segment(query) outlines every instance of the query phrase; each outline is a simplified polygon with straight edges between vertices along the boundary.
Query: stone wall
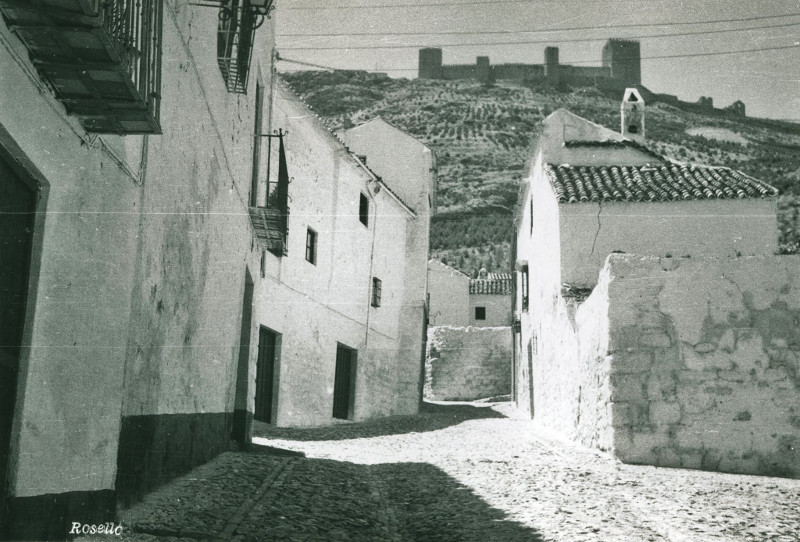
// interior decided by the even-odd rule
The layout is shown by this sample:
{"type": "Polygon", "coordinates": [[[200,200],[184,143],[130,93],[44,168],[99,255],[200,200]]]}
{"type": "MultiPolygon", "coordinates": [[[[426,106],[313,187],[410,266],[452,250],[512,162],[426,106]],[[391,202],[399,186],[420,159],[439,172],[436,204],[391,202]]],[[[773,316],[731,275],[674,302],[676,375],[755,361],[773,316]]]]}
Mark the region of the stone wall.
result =
{"type": "Polygon", "coordinates": [[[768,475],[800,477],[800,277],[800,256],[768,256],[728,259],[670,259],[613,254],[608,260],[609,352],[612,356],[608,412],[613,421],[613,452],[624,462],[768,475]]]}
{"type": "Polygon", "coordinates": [[[437,400],[471,400],[509,394],[511,389],[512,335],[510,327],[481,328],[465,327],[435,326],[428,329],[428,352],[426,368],[424,394],[426,399],[437,400]]]}

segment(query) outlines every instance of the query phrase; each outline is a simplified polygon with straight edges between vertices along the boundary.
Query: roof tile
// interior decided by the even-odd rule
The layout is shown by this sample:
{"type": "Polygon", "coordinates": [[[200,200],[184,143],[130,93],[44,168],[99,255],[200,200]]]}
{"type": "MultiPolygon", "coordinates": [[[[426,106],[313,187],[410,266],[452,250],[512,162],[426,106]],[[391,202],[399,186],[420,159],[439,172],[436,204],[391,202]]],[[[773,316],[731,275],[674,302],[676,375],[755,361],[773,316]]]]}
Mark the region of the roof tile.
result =
{"type": "Polygon", "coordinates": [[[545,164],[545,171],[560,204],[592,201],[634,201],[638,202],[771,197],[778,195],[777,189],[761,181],[731,168],[672,163],[668,164],[641,166],[578,166],[545,164]]]}

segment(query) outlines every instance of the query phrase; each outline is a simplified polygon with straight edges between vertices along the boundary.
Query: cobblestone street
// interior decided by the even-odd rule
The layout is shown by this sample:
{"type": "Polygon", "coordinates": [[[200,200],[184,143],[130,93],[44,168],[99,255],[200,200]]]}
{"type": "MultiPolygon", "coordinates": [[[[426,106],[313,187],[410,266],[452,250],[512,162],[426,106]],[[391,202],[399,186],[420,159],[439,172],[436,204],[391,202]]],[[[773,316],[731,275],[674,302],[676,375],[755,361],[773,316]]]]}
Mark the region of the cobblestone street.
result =
{"type": "MultiPolygon", "coordinates": [[[[507,404],[474,403],[470,404],[426,404],[422,415],[318,429],[278,429],[257,423],[254,451],[226,453],[148,496],[142,503],[120,513],[126,540],[184,540],[443,541],[611,541],[800,540],[800,480],[746,476],[626,465],[558,438],[526,420],[514,419],[507,404]]],[[[84,536],[82,540],[120,540],[112,536],[84,536]]]]}

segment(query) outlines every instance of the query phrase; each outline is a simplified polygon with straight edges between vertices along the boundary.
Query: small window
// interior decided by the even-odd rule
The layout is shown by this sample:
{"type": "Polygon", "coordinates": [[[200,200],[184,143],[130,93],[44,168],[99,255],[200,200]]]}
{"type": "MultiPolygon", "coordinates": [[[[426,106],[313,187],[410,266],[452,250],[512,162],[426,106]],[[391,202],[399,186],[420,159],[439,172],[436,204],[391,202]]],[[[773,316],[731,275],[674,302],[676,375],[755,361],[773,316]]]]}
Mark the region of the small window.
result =
{"type": "Polygon", "coordinates": [[[359,210],[359,220],[363,225],[368,226],[369,214],[369,201],[367,197],[364,193],[360,193],[359,210]]]}
{"type": "Polygon", "coordinates": [[[382,282],[380,279],[373,277],[372,282],[372,300],[371,305],[374,307],[381,307],[382,287],[382,282]]]}
{"type": "Polygon", "coordinates": [[[531,237],[533,233],[533,211],[534,213],[532,197],[530,203],[530,233],[531,237]]]}
{"type": "Polygon", "coordinates": [[[521,286],[522,298],[521,303],[522,305],[521,310],[527,312],[529,308],[529,269],[527,265],[524,265],[521,270],[521,286]]]}
{"type": "Polygon", "coordinates": [[[486,308],[481,306],[476,306],[475,309],[475,320],[486,320],[486,308]]]}
{"type": "Polygon", "coordinates": [[[306,260],[312,264],[316,265],[317,254],[317,232],[310,228],[307,229],[306,249],[305,256],[306,260]]]}

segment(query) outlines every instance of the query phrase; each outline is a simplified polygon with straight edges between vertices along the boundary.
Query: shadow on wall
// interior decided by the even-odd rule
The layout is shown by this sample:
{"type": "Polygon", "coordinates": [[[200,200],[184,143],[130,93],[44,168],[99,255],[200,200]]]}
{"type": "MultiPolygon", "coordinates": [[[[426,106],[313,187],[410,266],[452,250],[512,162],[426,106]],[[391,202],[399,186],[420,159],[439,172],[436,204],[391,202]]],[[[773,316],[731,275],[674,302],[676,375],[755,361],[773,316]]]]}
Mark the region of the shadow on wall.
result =
{"type": "Polygon", "coordinates": [[[423,463],[406,463],[362,465],[323,459],[292,459],[260,454],[228,453],[214,460],[214,468],[194,472],[157,492],[135,508],[121,514],[121,522],[137,533],[173,536],[191,532],[202,538],[216,538],[229,528],[230,515],[219,509],[219,503],[243,504],[256,493],[263,480],[274,478],[270,491],[275,494],[258,500],[232,534],[239,541],[288,540],[323,541],[335,540],[472,541],[534,542],[544,540],[537,531],[507,519],[505,512],[488,505],[468,487],[461,484],[437,467],[423,463]],[[231,479],[240,475],[242,484],[231,479]],[[182,498],[176,499],[176,490],[182,498]]]}
{"type": "Polygon", "coordinates": [[[260,422],[253,422],[253,437],[306,441],[344,440],[358,438],[367,438],[387,435],[425,432],[440,430],[473,419],[500,418],[506,417],[489,406],[477,406],[465,404],[457,404],[447,405],[423,402],[418,416],[398,416],[350,424],[339,424],[332,426],[308,428],[280,428],[260,422]]]}

